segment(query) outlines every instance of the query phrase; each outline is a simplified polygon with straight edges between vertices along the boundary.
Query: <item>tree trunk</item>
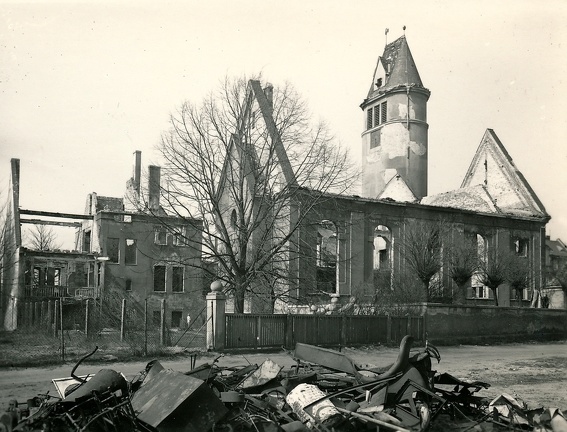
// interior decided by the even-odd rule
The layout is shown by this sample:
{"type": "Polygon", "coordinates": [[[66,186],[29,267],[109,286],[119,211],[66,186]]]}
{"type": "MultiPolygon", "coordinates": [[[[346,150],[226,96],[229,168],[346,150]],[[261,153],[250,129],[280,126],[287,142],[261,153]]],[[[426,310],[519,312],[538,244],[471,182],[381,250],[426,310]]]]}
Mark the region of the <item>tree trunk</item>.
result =
{"type": "Polygon", "coordinates": [[[240,285],[235,288],[234,299],[234,305],[235,313],[244,313],[245,288],[244,287],[240,285]]]}
{"type": "Polygon", "coordinates": [[[466,297],[467,284],[468,280],[463,284],[457,284],[457,291],[456,295],[453,299],[453,302],[457,304],[465,304],[467,296],[466,297]]]}
{"type": "Polygon", "coordinates": [[[426,281],[424,280],[422,280],[422,281],[424,285],[424,289],[426,302],[429,302],[430,300],[430,293],[429,289],[430,279],[426,281]]]}
{"type": "Polygon", "coordinates": [[[235,277],[234,300],[234,307],[235,313],[244,313],[244,306],[245,300],[246,286],[244,282],[243,283],[244,278],[240,275],[237,274],[235,277]]]}
{"type": "Polygon", "coordinates": [[[498,306],[498,300],[497,287],[495,288],[491,288],[493,293],[494,300],[495,306],[498,306]]]}

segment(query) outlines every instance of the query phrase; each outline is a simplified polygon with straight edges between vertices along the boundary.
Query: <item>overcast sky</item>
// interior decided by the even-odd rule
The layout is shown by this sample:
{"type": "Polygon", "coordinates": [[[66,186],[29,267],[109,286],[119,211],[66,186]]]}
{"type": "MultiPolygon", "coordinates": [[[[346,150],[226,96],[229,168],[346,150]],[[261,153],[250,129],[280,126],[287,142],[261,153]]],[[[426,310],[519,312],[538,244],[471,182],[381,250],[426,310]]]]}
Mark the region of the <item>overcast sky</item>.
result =
{"type": "Polygon", "coordinates": [[[227,75],[260,74],[275,86],[289,80],[308,101],[314,117],[323,119],[359,161],[364,116],[359,107],[368,91],[376,61],[385,44],[385,28],[389,28],[388,42],[400,37],[406,24],[406,36],[424,85],[432,91],[428,106],[429,140],[429,194],[458,189],[486,128],[492,127],[553,218],[546,228],[551,237],[567,240],[567,1],[354,1],[153,1],[70,1],[0,2],[0,192],[7,189],[10,157],[21,159],[21,208],[82,214],[87,193],[121,197],[132,169],[132,152],[142,150],[142,164],[159,163],[154,149],[171,113],[185,100],[199,101],[227,75]]]}

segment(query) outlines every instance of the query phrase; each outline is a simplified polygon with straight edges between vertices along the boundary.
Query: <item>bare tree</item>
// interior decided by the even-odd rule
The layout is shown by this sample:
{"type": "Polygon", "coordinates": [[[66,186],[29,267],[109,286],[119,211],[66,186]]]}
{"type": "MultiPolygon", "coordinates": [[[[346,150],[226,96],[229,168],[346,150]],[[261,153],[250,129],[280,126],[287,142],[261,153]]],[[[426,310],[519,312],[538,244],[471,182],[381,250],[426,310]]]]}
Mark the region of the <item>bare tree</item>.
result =
{"type": "Polygon", "coordinates": [[[458,293],[456,297],[456,301],[462,301],[466,295],[466,284],[476,272],[479,266],[478,253],[477,246],[470,241],[465,240],[463,243],[458,245],[453,242],[447,249],[447,258],[448,270],[452,280],[454,281],[458,288],[458,293]]]}
{"type": "Polygon", "coordinates": [[[415,305],[423,301],[425,297],[421,281],[413,274],[396,274],[392,277],[386,275],[382,273],[375,279],[373,284],[369,284],[356,290],[357,294],[357,299],[358,313],[365,315],[385,314],[389,313],[395,316],[405,315],[409,313],[417,313],[419,308],[415,305]]]}
{"type": "Polygon", "coordinates": [[[498,301],[497,288],[507,280],[509,273],[509,255],[492,249],[487,252],[479,261],[479,267],[478,272],[479,282],[492,290],[495,305],[498,306],[498,301]]]}
{"type": "Polygon", "coordinates": [[[41,224],[37,224],[31,229],[27,232],[26,241],[27,245],[31,248],[37,250],[43,251],[47,251],[59,249],[62,247],[61,243],[57,241],[57,236],[51,227],[41,224]]]}
{"type": "MultiPolygon", "coordinates": [[[[299,263],[301,250],[298,229],[305,222],[305,217],[333,192],[339,193],[348,192],[358,178],[347,155],[323,123],[312,124],[305,102],[289,84],[276,88],[266,84],[263,89],[260,80],[224,79],[219,90],[208,95],[199,106],[186,101],[170,118],[170,128],[163,136],[158,148],[163,160],[162,167],[164,182],[162,203],[167,212],[186,219],[187,223],[202,222],[202,251],[204,262],[216,262],[217,276],[234,295],[236,311],[243,312],[246,293],[265,297],[271,305],[278,298],[284,301],[294,297],[296,288],[291,267],[299,263]]],[[[211,265],[203,266],[203,272],[211,272],[211,265]]]]}
{"type": "Polygon", "coordinates": [[[426,301],[430,301],[431,297],[430,284],[433,277],[441,270],[443,263],[443,246],[444,226],[443,222],[437,222],[411,219],[406,223],[404,232],[400,242],[401,253],[408,267],[412,272],[422,283],[426,301]]]}
{"type": "Polygon", "coordinates": [[[530,271],[527,259],[516,255],[510,255],[508,259],[507,280],[510,286],[515,292],[515,298],[518,300],[522,300],[522,291],[530,286],[530,271]]]}

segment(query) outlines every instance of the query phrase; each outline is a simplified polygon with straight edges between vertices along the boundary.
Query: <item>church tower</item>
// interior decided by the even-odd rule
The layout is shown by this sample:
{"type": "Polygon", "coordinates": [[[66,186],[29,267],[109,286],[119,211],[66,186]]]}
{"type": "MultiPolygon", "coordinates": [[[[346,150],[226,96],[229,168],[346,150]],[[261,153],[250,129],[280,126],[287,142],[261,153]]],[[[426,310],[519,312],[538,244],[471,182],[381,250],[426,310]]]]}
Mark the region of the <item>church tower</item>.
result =
{"type": "Polygon", "coordinates": [[[426,108],[430,93],[423,85],[405,37],[405,35],[385,46],[383,54],[379,57],[367,97],[360,106],[364,113],[364,130],[362,137],[363,197],[379,198],[386,184],[395,177],[401,178],[418,199],[427,195],[428,125],[426,119],[426,108]]]}

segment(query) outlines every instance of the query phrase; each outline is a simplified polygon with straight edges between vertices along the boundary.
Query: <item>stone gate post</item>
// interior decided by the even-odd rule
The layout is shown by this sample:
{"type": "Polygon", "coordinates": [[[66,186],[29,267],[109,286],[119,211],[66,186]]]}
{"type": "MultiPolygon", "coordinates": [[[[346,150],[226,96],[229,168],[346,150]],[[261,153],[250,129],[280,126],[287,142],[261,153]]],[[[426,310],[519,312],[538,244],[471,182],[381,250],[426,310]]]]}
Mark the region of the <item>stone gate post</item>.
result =
{"type": "Polygon", "coordinates": [[[219,281],[214,281],[211,285],[211,292],[207,294],[206,298],[207,306],[207,350],[222,351],[225,346],[226,323],[225,312],[226,296],[222,291],[222,283],[219,281]]]}

